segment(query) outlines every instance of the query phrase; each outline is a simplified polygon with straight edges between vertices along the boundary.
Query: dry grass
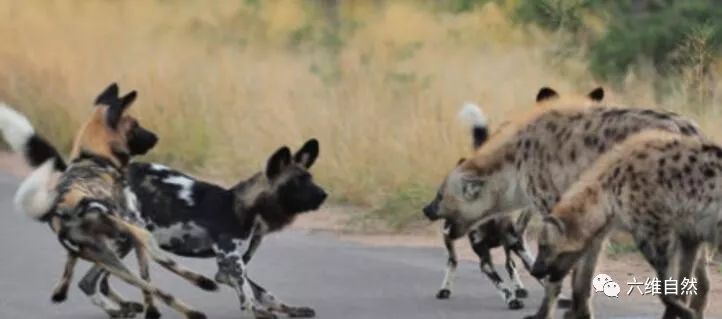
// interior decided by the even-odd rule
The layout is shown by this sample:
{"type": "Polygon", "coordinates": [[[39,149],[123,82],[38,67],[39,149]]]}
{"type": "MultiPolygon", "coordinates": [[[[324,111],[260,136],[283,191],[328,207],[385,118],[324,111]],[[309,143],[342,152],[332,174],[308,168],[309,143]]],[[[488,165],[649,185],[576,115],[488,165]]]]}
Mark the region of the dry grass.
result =
{"type": "MultiPolygon", "coordinates": [[[[76,126],[88,113],[93,98],[108,82],[119,81],[122,90],[136,89],[140,92],[135,111],[146,125],[160,133],[161,142],[150,158],[230,183],[263,167],[266,158],[283,143],[297,148],[308,137],[318,137],[323,153],[314,170],[321,184],[326,185],[337,199],[380,208],[390,202],[395,210],[417,210],[458,157],[468,154],[469,136],[454,118],[458,107],[465,100],[480,102],[495,122],[529,107],[538,88],[548,84],[563,92],[588,90],[597,84],[587,75],[582,59],[549,60],[547,53],[559,48],[555,37],[532,30],[524,32],[511,24],[506,9],[491,4],[465,14],[436,13],[414,1],[393,1],[391,5],[371,5],[369,1],[346,1],[339,20],[344,21],[335,33],[321,23],[323,12],[305,2],[293,0],[264,1],[259,7],[240,1],[44,1],[0,0],[0,98],[29,114],[42,133],[67,149],[76,126]],[[409,202],[405,207],[393,201],[409,202]]],[[[642,78],[629,80],[619,100],[652,105],[653,91],[642,78]]],[[[702,117],[702,126],[715,127],[720,114],[702,117]]]]}

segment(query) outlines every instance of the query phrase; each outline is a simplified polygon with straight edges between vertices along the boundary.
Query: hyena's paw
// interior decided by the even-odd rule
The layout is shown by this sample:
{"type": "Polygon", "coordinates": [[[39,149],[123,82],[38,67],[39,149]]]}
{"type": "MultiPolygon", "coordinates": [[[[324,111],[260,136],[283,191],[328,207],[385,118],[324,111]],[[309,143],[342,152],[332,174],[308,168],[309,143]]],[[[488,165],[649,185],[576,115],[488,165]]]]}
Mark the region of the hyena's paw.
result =
{"type": "Polygon", "coordinates": [[[591,319],[591,315],[589,314],[582,314],[574,312],[574,311],[569,310],[564,312],[563,317],[565,319],[591,319]]]}
{"type": "Polygon", "coordinates": [[[522,288],[518,288],[515,290],[515,294],[516,298],[518,298],[523,299],[528,297],[528,292],[526,289],[522,288]]]}
{"type": "Polygon", "coordinates": [[[258,319],[277,319],[278,317],[273,313],[267,310],[261,309],[255,309],[251,312],[253,313],[253,318],[258,319]]]}
{"type": "Polygon", "coordinates": [[[315,317],[315,310],[311,308],[307,307],[288,307],[285,311],[285,312],[289,317],[294,318],[310,318],[315,317]]]}
{"type": "Polygon", "coordinates": [[[157,319],[161,317],[161,314],[155,306],[149,306],[148,309],[145,310],[145,318],[148,319],[157,319]]]}
{"type": "Polygon", "coordinates": [[[524,308],[524,304],[521,300],[517,299],[513,299],[508,302],[508,308],[511,310],[518,310],[524,308]]]}
{"type": "Polygon", "coordinates": [[[435,297],[438,299],[449,299],[451,292],[449,289],[444,288],[444,289],[439,290],[435,297]]]}

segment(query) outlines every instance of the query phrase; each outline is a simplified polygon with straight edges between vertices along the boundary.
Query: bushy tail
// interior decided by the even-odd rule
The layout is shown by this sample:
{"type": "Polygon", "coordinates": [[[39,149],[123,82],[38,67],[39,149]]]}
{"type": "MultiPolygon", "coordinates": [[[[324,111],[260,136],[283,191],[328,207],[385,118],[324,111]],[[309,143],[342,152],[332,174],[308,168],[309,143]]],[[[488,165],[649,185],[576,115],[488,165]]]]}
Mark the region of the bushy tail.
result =
{"type": "Polygon", "coordinates": [[[52,158],[54,169],[58,171],[64,171],[66,167],[66,163],[60,155],[56,148],[49,143],[42,137],[35,133],[34,129],[30,122],[25,116],[11,108],[4,103],[0,102],[0,132],[13,151],[22,155],[30,166],[36,168],[52,158]]]}
{"type": "Polygon", "coordinates": [[[56,170],[54,160],[50,159],[41,165],[28,176],[21,184],[15,195],[14,201],[16,208],[35,220],[44,220],[46,215],[49,213],[56,198],[54,187],[61,172],[56,170]]]}
{"type": "Polygon", "coordinates": [[[487,141],[489,134],[488,123],[485,115],[479,106],[473,103],[467,102],[462,107],[459,113],[459,118],[469,124],[471,128],[473,143],[473,148],[477,149],[487,141]]]}

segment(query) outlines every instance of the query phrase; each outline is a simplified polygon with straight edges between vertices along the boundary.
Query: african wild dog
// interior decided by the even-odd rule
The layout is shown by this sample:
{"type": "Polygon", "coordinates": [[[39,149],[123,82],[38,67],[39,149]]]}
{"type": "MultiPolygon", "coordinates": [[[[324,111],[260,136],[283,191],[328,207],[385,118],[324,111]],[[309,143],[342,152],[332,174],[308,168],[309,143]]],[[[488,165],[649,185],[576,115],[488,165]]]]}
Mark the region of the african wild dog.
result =
{"type": "MultiPolygon", "coordinates": [[[[137,211],[133,194],[126,184],[125,173],[130,157],[147,153],[157,142],[155,134],[141,127],[136,119],[125,113],[136,97],[135,91],[122,97],[118,97],[118,86],[112,83],[96,100],[91,118],[85,123],[76,137],[71,156],[72,161],[67,167],[53,147],[37,147],[46,144],[42,139],[35,137],[34,130],[25,117],[5,106],[0,107],[0,128],[11,146],[17,151],[23,151],[32,162],[39,163],[43,158],[47,161],[28,178],[16,194],[16,202],[19,208],[32,217],[48,223],[67,252],[67,261],[63,280],[56,288],[52,298],[56,303],[66,299],[67,286],[77,259],[81,258],[95,264],[94,268],[102,269],[105,277],[111,274],[142,290],[146,294],[155,295],[188,318],[206,318],[203,314],[188,307],[169,294],[154,287],[130,272],[120,259],[134,247],[141,269],[148,269],[147,254],[164,267],[206,290],[216,290],[217,286],[212,280],[185,269],[166,256],[148,231],[137,225],[142,223],[137,211]]],[[[90,296],[93,303],[104,309],[112,317],[128,317],[143,309],[142,305],[118,299],[112,301],[97,292],[98,285],[86,286],[84,280],[80,287],[90,296]]],[[[115,294],[110,298],[120,298],[115,294]]]]}
{"type": "MultiPolygon", "coordinates": [[[[675,278],[679,284],[680,295],[660,294],[661,300],[666,307],[663,318],[703,318],[710,286],[703,252],[705,244],[716,245],[717,230],[722,204],[722,147],[696,137],[688,137],[663,131],[649,130],[632,136],[600,158],[572,185],[553,209],[551,215],[545,218],[539,244],[539,254],[534,265],[534,276],[549,276],[552,297],[559,290],[560,282],[579,258],[590,250],[598,242],[602,242],[612,229],[620,228],[631,233],[639,249],[656,271],[659,279],[675,278]],[[690,303],[681,291],[683,278],[697,279],[697,290],[690,303]]],[[[593,263],[583,266],[594,269],[593,263]]],[[[591,275],[584,280],[593,281],[591,275]]]]}
{"type": "MultiPolygon", "coordinates": [[[[433,206],[426,214],[431,217],[454,220],[458,225],[470,226],[527,206],[546,216],[565,190],[602,154],[614,145],[623,141],[630,135],[648,129],[659,129],[694,136],[700,135],[697,125],[675,114],[657,110],[611,106],[584,98],[565,98],[548,88],[542,88],[537,95],[537,101],[544,106],[536,108],[514,121],[489,138],[478,150],[474,156],[459,165],[447,176],[439,193],[438,204],[433,206]]],[[[573,278],[573,285],[580,288],[574,290],[571,313],[578,317],[586,317],[590,312],[590,305],[585,301],[591,292],[590,281],[577,279],[588,277],[587,269],[580,269],[573,278]]],[[[584,262],[595,264],[596,254],[590,254],[584,262]]],[[[540,309],[537,317],[546,318],[545,309],[540,309]]],[[[601,247],[592,247],[595,252],[601,247]]]]}
{"type": "MultiPolygon", "coordinates": [[[[306,142],[294,156],[287,147],[282,147],[268,159],[265,171],[261,172],[229,189],[194,179],[189,176],[159,164],[135,162],[129,164],[127,176],[128,183],[139,204],[140,218],[147,229],[150,230],[163,249],[180,256],[217,259],[219,271],[215,279],[236,289],[243,307],[258,317],[271,318],[275,316],[271,311],[283,313],[297,317],[311,317],[316,314],[312,308],[288,306],[246,277],[245,268],[266,233],[279,230],[291,223],[298,214],[317,209],[327,197],[325,191],[315,184],[309,170],[319,155],[319,143],[315,138],[306,142]]],[[[23,154],[30,165],[37,165],[52,156],[60,165],[55,169],[62,170],[64,163],[53,147],[40,136],[34,133],[14,142],[14,149],[23,154]]],[[[92,268],[91,275],[82,281],[80,286],[101,287],[101,293],[111,296],[117,295],[109,286],[105,272],[99,268],[92,268]]],[[[146,318],[156,318],[160,316],[150,295],[145,295],[146,318]]],[[[66,275],[60,286],[67,289],[70,276],[66,275]]],[[[147,269],[140,269],[143,279],[149,280],[147,269]]]]}
{"type": "MultiPolygon", "coordinates": [[[[526,228],[532,216],[532,212],[528,209],[522,209],[516,222],[511,216],[504,215],[482,223],[450,219],[446,219],[442,231],[448,255],[447,267],[442,285],[437,294],[437,299],[449,299],[456,269],[458,263],[455,251],[454,241],[468,233],[470,244],[475,252],[480,258],[480,268],[492,282],[510,309],[521,309],[524,305],[521,300],[527,297],[528,293],[520,279],[516,268],[516,264],[509,252],[514,252],[521,260],[527,270],[531,270],[532,258],[526,247],[525,234],[526,228]],[[506,257],[505,268],[514,288],[505,284],[504,279],[496,271],[491,256],[490,249],[503,246],[506,257]]],[[[486,118],[478,106],[468,103],[461,109],[460,117],[471,124],[472,146],[475,151],[485,143],[489,134],[488,124],[486,118]]],[[[441,193],[437,192],[435,199],[423,209],[425,214],[432,221],[436,219],[433,212],[437,210],[442,197],[441,193]]],[[[588,94],[588,106],[595,105],[603,100],[604,92],[602,88],[597,88],[588,94]]],[[[544,106],[543,100],[544,94],[551,94],[549,90],[542,90],[538,96],[538,100],[542,102],[540,106],[544,106]]],[[[567,307],[570,303],[565,299],[560,299],[560,306],[567,307]]],[[[501,123],[497,131],[509,123],[501,123]]],[[[465,159],[462,158],[456,165],[460,165],[465,159]]]]}

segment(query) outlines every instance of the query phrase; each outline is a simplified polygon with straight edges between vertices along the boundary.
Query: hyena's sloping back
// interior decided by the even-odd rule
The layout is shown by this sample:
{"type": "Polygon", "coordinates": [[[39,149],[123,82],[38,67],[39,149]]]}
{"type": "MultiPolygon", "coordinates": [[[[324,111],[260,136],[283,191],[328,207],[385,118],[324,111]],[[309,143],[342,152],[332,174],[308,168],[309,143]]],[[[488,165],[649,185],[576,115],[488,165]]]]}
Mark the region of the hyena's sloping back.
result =
{"type": "Polygon", "coordinates": [[[493,137],[479,151],[472,161],[465,163],[467,169],[493,170],[512,165],[526,193],[537,202],[537,206],[546,208],[548,212],[564,191],[602,154],[631,135],[644,130],[654,129],[694,136],[701,134],[696,124],[675,114],[656,110],[616,107],[599,105],[588,107],[549,107],[538,109],[513,122],[493,137]]]}

